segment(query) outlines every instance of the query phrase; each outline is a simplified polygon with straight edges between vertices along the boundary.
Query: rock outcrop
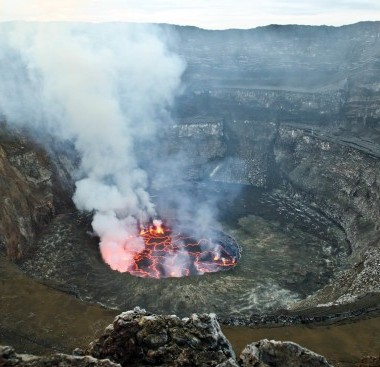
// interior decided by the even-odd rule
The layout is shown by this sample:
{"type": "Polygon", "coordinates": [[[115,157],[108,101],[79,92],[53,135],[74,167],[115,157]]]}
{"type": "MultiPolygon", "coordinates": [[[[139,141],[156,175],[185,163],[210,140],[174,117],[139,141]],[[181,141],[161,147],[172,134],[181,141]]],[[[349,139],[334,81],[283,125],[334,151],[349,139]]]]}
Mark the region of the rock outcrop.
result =
{"type": "Polygon", "coordinates": [[[104,334],[97,340],[91,343],[87,353],[99,359],[108,358],[124,366],[145,366],[149,365],[160,366],[216,366],[228,366],[229,359],[234,359],[234,353],[230,344],[221,331],[215,315],[195,314],[188,318],[181,319],[175,316],[154,315],[136,307],[133,311],[125,312],[116,317],[112,325],[107,326],[104,334]]]}
{"type": "Polygon", "coordinates": [[[281,366],[292,367],[331,367],[325,358],[294,343],[263,340],[248,345],[241,354],[239,360],[236,359],[230,343],[222,333],[214,314],[194,314],[187,318],[181,319],[173,315],[157,315],[151,314],[139,308],[125,312],[117,316],[112,324],[108,326],[102,336],[90,344],[88,350],[84,351],[78,349],[74,351],[76,355],[57,354],[47,357],[39,357],[28,355],[19,355],[10,347],[0,347],[0,367],[12,367],[16,366],[27,367],[73,366],[82,367],[125,367],[129,366],[140,367],[150,366],[171,367],[208,367],[277,367],[281,366]]]}
{"type": "Polygon", "coordinates": [[[89,356],[74,356],[62,354],[57,354],[50,356],[38,356],[23,354],[16,354],[13,348],[6,346],[0,346],[0,367],[57,367],[55,366],[64,367],[120,367],[120,365],[107,360],[99,360],[89,356]]]}
{"type": "Polygon", "coordinates": [[[304,348],[297,344],[292,342],[270,341],[266,339],[247,345],[240,355],[239,362],[240,366],[245,367],[270,367],[275,366],[298,367],[331,367],[331,366],[324,357],[304,348]]]}

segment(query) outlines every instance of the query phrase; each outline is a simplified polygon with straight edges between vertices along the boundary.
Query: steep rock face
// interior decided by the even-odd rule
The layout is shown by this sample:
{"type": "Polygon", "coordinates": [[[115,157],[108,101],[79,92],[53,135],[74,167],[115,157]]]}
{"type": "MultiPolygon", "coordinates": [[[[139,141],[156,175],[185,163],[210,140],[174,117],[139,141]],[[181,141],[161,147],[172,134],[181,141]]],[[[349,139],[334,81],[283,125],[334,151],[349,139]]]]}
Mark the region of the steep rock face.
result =
{"type": "Polygon", "coordinates": [[[215,122],[203,117],[196,116],[185,119],[180,123],[174,126],[174,132],[169,142],[170,149],[180,156],[182,152],[183,170],[187,178],[194,179],[209,179],[215,181],[252,185],[265,188],[273,186],[277,179],[277,175],[273,168],[274,159],[272,146],[276,135],[276,124],[253,120],[222,120],[215,122]]]}
{"type": "Polygon", "coordinates": [[[181,179],[202,179],[207,172],[207,168],[210,162],[221,158],[225,155],[226,147],[224,136],[224,125],[222,120],[205,117],[197,117],[181,120],[173,126],[172,133],[167,142],[172,155],[180,158],[182,175],[181,179]]]}
{"type": "Polygon", "coordinates": [[[199,93],[197,90],[190,90],[186,97],[182,102],[185,107],[182,113],[186,113],[186,106],[189,104],[193,105],[193,109],[199,113],[211,113],[217,116],[222,116],[228,120],[236,120],[255,119],[261,121],[272,122],[296,122],[306,124],[318,124],[322,126],[330,126],[341,125],[344,118],[342,113],[347,97],[347,91],[340,89],[336,90],[316,91],[312,89],[308,90],[293,90],[285,85],[278,89],[274,88],[271,89],[248,86],[244,88],[226,86],[222,87],[212,87],[206,92],[199,93]],[[207,109],[203,108],[202,99],[208,100],[207,109]]]}
{"type": "Polygon", "coordinates": [[[253,120],[246,120],[242,121],[236,120],[226,120],[224,124],[225,130],[227,149],[226,153],[223,159],[218,162],[216,167],[210,174],[210,179],[217,181],[246,184],[258,187],[267,188],[272,186],[276,180],[276,174],[273,170],[274,157],[272,153],[272,147],[276,133],[276,124],[271,122],[267,123],[261,121],[253,120]]]}
{"type": "Polygon", "coordinates": [[[365,146],[353,148],[352,141],[342,139],[324,134],[289,126],[282,126],[279,131],[275,147],[276,161],[285,180],[289,184],[288,188],[294,195],[301,196],[306,200],[313,203],[338,222],[345,230],[353,251],[351,258],[351,268],[343,272],[329,285],[315,295],[301,302],[301,306],[309,306],[321,303],[343,303],[370,292],[380,292],[380,235],[379,228],[380,218],[379,209],[380,199],[379,172],[380,164],[375,150],[370,154],[365,151],[365,146]]]}
{"type": "Polygon", "coordinates": [[[34,241],[38,232],[50,221],[55,211],[53,181],[53,175],[46,154],[23,139],[4,134],[0,135],[0,175],[1,179],[0,192],[2,203],[0,210],[0,245],[6,249],[8,255],[12,260],[21,257],[30,247],[34,241]]]}
{"type": "Polygon", "coordinates": [[[178,50],[186,59],[189,65],[187,73],[192,83],[204,84],[207,88],[210,84],[217,85],[248,85],[280,87],[284,85],[295,88],[314,88],[338,85],[345,82],[349,76],[353,82],[360,80],[379,80],[376,70],[379,56],[380,28],[380,22],[363,22],[347,26],[339,27],[320,27],[289,25],[285,26],[274,25],[247,30],[208,31],[191,27],[178,27],[177,32],[180,39],[178,50]]]}
{"type": "Polygon", "coordinates": [[[233,120],[258,119],[263,121],[288,122],[341,128],[356,132],[373,128],[379,137],[380,119],[379,111],[380,55],[380,22],[364,22],[342,27],[278,26],[269,26],[248,30],[210,31],[187,27],[177,27],[175,30],[180,40],[176,49],[187,61],[188,67],[184,78],[187,88],[186,94],[179,99],[178,113],[183,117],[205,114],[233,120]]]}
{"type": "Polygon", "coordinates": [[[348,128],[356,130],[375,129],[379,127],[380,115],[380,83],[368,84],[363,84],[357,85],[349,89],[349,92],[343,110],[347,123],[348,128]]]}
{"type": "Polygon", "coordinates": [[[234,353],[230,344],[221,331],[215,315],[201,315],[193,314],[190,318],[180,319],[175,316],[152,315],[144,310],[137,308],[133,311],[128,311],[116,317],[112,325],[106,328],[105,333],[97,340],[92,343],[87,353],[97,358],[109,358],[123,366],[144,366],[148,365],[163,366],[220,366],[224,362],[223,366],[227,366],[234,361],[234,353]]]}
{"type": "Polygon", "coordinates": [[[64,148],[55,142],[50,142],[50,147],[55,147],[56,151],[50,150],[49,154],[41,143],[52,139],[47,136],[39,137],[40,144],[36,143],[34,138],[28,136],[26,132],[12,130],[0,121],[0,196],[3,201],[0,211],[0,248],[5,249],[9,258],[13,260],[23,258],[28,251],[32,249],[39,234],[51,221],[56,213],[73,209],[72,199],[73,187],[72,173],[75,171],[76,157],[72,155],[71,147],[64,148]]]}

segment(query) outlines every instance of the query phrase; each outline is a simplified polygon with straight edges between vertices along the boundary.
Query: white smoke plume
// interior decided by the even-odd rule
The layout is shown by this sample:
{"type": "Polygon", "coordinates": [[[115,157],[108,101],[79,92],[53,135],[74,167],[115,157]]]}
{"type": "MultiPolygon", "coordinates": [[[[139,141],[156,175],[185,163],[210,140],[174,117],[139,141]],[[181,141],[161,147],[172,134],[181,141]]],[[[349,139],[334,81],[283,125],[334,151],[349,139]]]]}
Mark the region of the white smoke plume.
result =
{"type": "Polygon", "coordinates": [[[138,223],[156,215],[154,207],[147,192],[148,180],[147,174],[139,168],[135,151],[135,144],[151,140],[161,125],[170,120],[168,110],[179,87],[184,66],[183,61],[169,51],[158,28],[151,26],[120,24],[105,24],[100,26],[63,23],[12,23],[0,25],[0,112],[9,124],[43,130],[60,140],[73,142],[81,160],[74,199],[77,209],[94,211],[93,229],[101,238],[101,248],[104,259],[116,270],[126,271],[130,268],[134,254],[144,249],[144,241],[136,239],[138,223]]]}

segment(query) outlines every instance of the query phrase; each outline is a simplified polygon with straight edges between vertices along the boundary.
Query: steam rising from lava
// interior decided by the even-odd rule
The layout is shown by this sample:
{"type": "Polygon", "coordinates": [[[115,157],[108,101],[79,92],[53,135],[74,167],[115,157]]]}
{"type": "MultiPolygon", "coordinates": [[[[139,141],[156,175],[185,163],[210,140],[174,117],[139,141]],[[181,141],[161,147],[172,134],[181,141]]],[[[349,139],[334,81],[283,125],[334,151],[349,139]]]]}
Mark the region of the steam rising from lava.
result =
{"type": "Polygon", "coordinates": [[[190,234],[176,232],[162,224],[160,220],[155,220],[151,226],[141,228],[140,237],[144,239],[145,249],[134,256],[134,266],[128,271],[132,274],[139,277],[151,277],[155,278],[170,277],[180,277],[192,275],[196,275],[230,269],[235,266],[240,255],[239,248],[233,239],[220,232],[212,230],[207,231],[210,237],[198,239],[192,238],[193,229],[188,229],[190,234]]]}
{"type": "Polygon", "coordinates": [[[63,23],[13,23],[0,25],[0,112],[11,125],[31,128],[51,134],[59,141],[72,141],[81,159],[77,177],[74,201],[78,209],[94,211],[93,229],[101,238],[100,246],[103,253],[112,254],[107,260],[113,269],[124,271],[130,270],[135,255],[143,250],[145,245],[143,239],[138,236],[138,225],[157,215],[147,191],[148,175],[139,167],[135,153],[135,145],[150,141],[159,127],[170,120],[168,111],[179,88],[184,65],[182,60],[170,52],[163,41],[164,37],[159,29],[151,26],[111,24],[98,26],[63,23]]]}

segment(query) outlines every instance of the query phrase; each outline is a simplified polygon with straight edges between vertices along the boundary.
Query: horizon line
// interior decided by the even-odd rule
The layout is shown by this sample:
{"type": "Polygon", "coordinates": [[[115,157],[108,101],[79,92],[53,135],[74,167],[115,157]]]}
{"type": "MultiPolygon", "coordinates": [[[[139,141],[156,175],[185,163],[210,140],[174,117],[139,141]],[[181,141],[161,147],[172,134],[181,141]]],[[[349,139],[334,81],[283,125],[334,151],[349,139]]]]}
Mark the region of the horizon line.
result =
{"type": "Polygon", "coordinates": [[[65,23],[102,24],[123,23],[127,24],[148,25],[164,25],[178,27],[184,27],[195,28],[208,31],[217,31],[240,30],[250,30],[274,26],[285,27],[287,26],[322,27],[338,28],[357,25],[361,23],[380,23],[380,20],[360,20],[356,22],[350,23],[346,23],[338,25],[328,24],[309,24],[287,23],[269,23],[265,25],[259,25],[251,27],[245,28],[228,27],[226,28],[204,28],[196,25],[186,24],[181,24],[161,22],[143,22],[120,20],[37,20],[13,19],[11,20],[0,20],[0,24],[9,23],[65,23]]]}

